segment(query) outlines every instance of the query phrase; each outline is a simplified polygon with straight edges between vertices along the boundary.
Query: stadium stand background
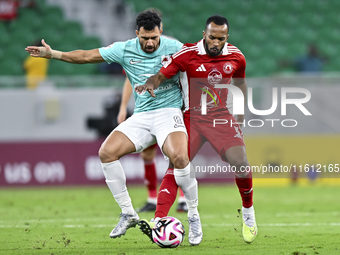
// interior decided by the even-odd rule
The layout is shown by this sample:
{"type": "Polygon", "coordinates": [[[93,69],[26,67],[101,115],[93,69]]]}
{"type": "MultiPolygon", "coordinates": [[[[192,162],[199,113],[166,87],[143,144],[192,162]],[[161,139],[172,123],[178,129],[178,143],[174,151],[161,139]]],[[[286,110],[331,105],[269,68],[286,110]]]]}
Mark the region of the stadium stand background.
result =
{"type": "MultiPolygon", "coordinates": [[[[64,17],[63,10],[59,7],[47,5],[45,0],[36,0],[36,8],[18,8],[18,17],[7,25],[0,21],[0,56],[1,60],[0,67],[0,75],[24,75],[24,71],[22,67],[24,60],[28,55],[24,50],[27,45],[31,45],[36,40],[42,38],[54,48],[64,51],[70,51],[78,48],[89,49],[100,47],[101,43],[98,37],[84,35],[82,26],[79,22],[66,20],[64,17]]],[[[68,75],[91,74],[95,74],[97,70],[97,65],[65,65],[64,63],[51,60],[48,75],[68,75]]]]}
{"type": "MultiPolygon", "coordinates": [[[[144,1],[129,0],[122,2],[130,8],[123,9],[126,16],[133,15],[131,11],[137,13],[151,6],[158,8],[164,13],[164,33],[175,37],[184,42],[195,42],[202,37],[202,31],[207,17],[214,14],[221,14],[227,17],[230,23],[230,35],[229,42],[240,48],[247,58],[247,77],[263,77],[285,72],[290,73],[294,70],[290,67],[283,69],[278,67],[278,62],[282,59],[292,59],[305,54],[307,45],[314,42],[324,55],[328,56],[329,60],[323,71],[340,71],[340,57],[336,47],[340,42],[340,21],[337,10],[340,6],[340,2],[335,0],[304,1],[300,0],[281,1],[275,0],[260,0],[256,1],[244,0],[233,0],[229,1],[217,0],[213,2],[202,0],[193,0],[183,1],[179,0],[167,1],[148,0],[144,1]]],[[[55,48],[65,51],[81,48],[86,49],[95,48],[107,44],[108,40],[103,40],[97,36],[89,36],[84,33],[83,25],[79,22],[65,19],[65,10],[55,5],[63,3],[67,5],[86,5],[89,1],[52,1],[38,0],[36,9],[19,8],[19,14],[17,20],[13,21],[8,28],[0,21],[0,56],[2,60],[0,64],[0,75],[23,75],[22,63],[27,55],[23,48],[38,38],[43,38],[55,48]]],[[[57,61],[51,61],[48,75],[65,75],[98,74],[98,65],[66,65],[57,61]]],[[[126,40],[126,34],[119,37],[119,33],[113,32],[118,40],[126,40]]],[[[100,1],[103,6],[108,1],[100,1]]],[[[112,30],[116,29],[124,23],[124,21],[112,30]]],[[[111,15],[120,15],[117,12],[111,15]]]]}
{"type": "Polygon", "coordinates": [[[325,55],[331,58],[325,67],[324,71],[340,71],[340,60],[337,46],[340,42],[340,21],[338,17],[339,1],[333,0],[304,1],[300,0],[281,1],[277,0],[260,0],[256,1],[246,0],[232,0],[228,1],[222,0],[209,1],[201,0],[193,0],[183,1],[179,0],[167,1],[148,0],[144,1],[128,0],[134,6],[137,13],[150,6],[156,7],[163,11],[164,15],[163,21],[166,34],[173,36],[184,42],[195,42],[202,38],[202,32],[207,17],[216,14],[220,14],[228,18],[230,26],[230,36],[228,41],[238,47],[245,54],[247,61],[247,77],[260,77],[272,75],[278,72],[292,72],[291,68],[279,69],[277,64],[281,59],[294,58],[305,54],[307,45],[314,42],[325,55]]]}

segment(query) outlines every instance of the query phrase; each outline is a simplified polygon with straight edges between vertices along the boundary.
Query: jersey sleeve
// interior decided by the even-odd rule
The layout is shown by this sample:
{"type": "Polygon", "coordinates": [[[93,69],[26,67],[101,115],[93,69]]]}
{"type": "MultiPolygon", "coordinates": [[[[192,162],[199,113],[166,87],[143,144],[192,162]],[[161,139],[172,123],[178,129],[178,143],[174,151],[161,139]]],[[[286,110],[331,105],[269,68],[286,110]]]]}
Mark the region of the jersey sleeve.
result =
{"type": "Polygon", "coordinates": [[[99,51],[104,60],[109,64],[113,63],[114,62],[121,64],[123,61],[123,55],[125,47],[125,43],[123,42],[116,42],[106,47],[99,48],[99,51]]]}
{"type": "Polygon", "coordinates": [[[179,71],[184,72],[186,71],[186,67],[189,60],[190,55],[189,54],[183,47],[181,50],[172,55],[168,62],[160,69],[160,71],[165,77],[169,79],[178,73],[179,71]]]}
{"type": "Polygon", "coordinates": [[[245,78],[246,61],[244,56],[240,54],[239,60],[239,64],[237,69],[233,75],[233,78],[245,78]]]}
{"type": "Polygon", "coordinates": [[[176,42],[177,51],[180,51],[182,49],[183,45],[184,44],[179,41],[177,39],[176,42]]]}

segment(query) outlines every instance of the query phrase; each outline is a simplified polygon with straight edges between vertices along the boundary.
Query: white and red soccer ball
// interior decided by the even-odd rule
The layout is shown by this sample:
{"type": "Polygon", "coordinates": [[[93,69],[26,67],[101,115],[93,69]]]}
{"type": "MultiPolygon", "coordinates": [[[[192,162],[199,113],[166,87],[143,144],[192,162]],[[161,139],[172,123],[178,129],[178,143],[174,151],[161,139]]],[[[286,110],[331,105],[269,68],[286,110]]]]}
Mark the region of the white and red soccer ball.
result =
{"type": "Polygon", "coordinates": [[[160,219],[155,225],[152,230],[152,236],[153,240],[156,244],[162,248],[175,248],[181,244],[183,242],[185,234],[185,230],[183,225],[179,219],[172,217],[168,216],[160,219]]]}

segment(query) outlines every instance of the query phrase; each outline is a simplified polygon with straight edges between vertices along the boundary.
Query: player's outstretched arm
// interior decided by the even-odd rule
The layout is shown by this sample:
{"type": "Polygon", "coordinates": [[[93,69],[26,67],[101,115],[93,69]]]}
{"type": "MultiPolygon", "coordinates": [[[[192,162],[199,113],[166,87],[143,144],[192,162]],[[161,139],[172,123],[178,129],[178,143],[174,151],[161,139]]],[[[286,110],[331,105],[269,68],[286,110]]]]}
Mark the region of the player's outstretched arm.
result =
{"type": "Polygon", "coordinates": [[[42,42],[41,40],[43,46],[37,47],[39,46],[29,46],[24,49],[31,55],[31,56],[51,59],[52,58],[60,60],[71,63],[79,64],[92,63],[98,63],[103,62],[105,61],[100,54],[98,49],[88,50],[77,50],[69,52],[63,52],[55,50],[53,50],[42,38],[42,42]]]}
{"type": "Polygon", "coordinates": [[[127,105],[132,94],[132,87],[130,82],[128,78],[126,77],[124,84],[121,101],[119,112],[117,116],[117,120],[118,124],[119,124],[126,120],[127,112],[127,105]]]}
{"type": "Polygon", "coordinates": [[[165,76],[160,72],[158,72],[158,73],[148,78],[144,85],[139,86],[135,88],[135,90],[137,93],[141,93],[145,91],[148,91],[152,97],[155,97],[154,90],[154,89],[158,88],[161,83],[162,83],[169,78],[165,76]]]}

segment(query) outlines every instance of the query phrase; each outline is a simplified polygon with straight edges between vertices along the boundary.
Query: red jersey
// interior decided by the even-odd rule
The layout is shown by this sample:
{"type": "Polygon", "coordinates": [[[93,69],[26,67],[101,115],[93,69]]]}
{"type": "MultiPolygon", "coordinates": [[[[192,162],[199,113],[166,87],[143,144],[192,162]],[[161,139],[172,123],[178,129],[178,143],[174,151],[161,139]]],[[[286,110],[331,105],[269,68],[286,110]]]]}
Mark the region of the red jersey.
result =
{"type": "Polygon", "coordinates": [[[231,105],[232,101],[232,95],[228,93],[228,89],[222,89],[214,88],[215,84],[231,84],[231,78],[245,78],[246,61],[244,56],[238,48],[228,43],[227,42],[222,50],[222,54],[218,56],[211,56],[207,54],[204,45],[204,39],[194,44],[185,44],[181,50],[171,56],[169,62],[160,69],[160,72],[169,79],[180,71],[183,72],[180,77],[180,80],[183,92],[185,107],[185,111],[189,111],[191,115],[201,115],[201,97],[202,93],[207,93],[207,110],[208,114],[214,112],[217,114],[223,110],[223,114],[230,113],[228,109],[231,105]]]}

